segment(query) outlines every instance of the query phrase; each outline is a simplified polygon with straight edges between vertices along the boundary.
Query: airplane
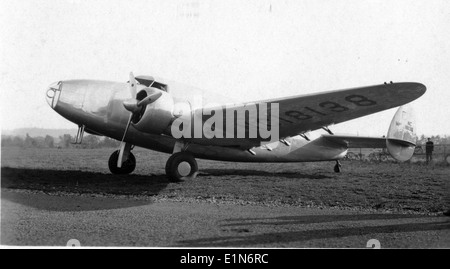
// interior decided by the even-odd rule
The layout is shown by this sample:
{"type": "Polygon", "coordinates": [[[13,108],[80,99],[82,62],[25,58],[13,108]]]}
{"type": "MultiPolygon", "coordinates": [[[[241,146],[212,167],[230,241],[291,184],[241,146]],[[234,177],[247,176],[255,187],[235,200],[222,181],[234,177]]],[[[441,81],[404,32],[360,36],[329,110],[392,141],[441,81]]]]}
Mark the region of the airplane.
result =
{"type": "Polygon", "coordinates": [[[417,137],[415,133],[415,116],[411,105],[405,105],[425,94],[426,86],[417,82],[385,83],[378,85],[330,91],[250,102],[229,103],[223,96],[216,97],[211,93],[153,76],[135,76],[131,72],[127,83],[96,80],[66,80],[53,83],[46,89],[46,100],[52,109],[68,120],[78,125],[78,130],[75,143],[81,143],[85,132],[108,137],[121,141],[119,148],[111,154],[108,163],[111,174],[131,174],[136,166],[136,159],[131,150],[136,146],[170,154],[165,167],[165,171],[169,181],[177,182],[196,177],[198,170],[196,158],[220,161],[266,163],[335,161],[334,172],[341,172],[341,165],[339,161],[345,157],[349,148],[386,148],[392,157],[401,162],[409,160],[414,152],[417,137]],[[385,137],[365,137],[335,134],[331,131],[330,126],[399,106],[392,120],[385,137]],[[311,139],[310,132],[323,129],[328,132],[315,139],[311,139]],[[213,105],[204,105],[206,100],[213,101],[213,105]],[[273,131],[269,140],[266,132],[273,131]],[[200,130],[194,124],[200,122],[200,130]],[[186,134],[180,137],[180,129],[186,134]],[[221,119],[228,122],[221,125],[221,119]],[[199,130],[199,135],[191,135],[199,130]],[[263,130],[263,122],[267,128],[263,130]],[[256,117],[251,115],[256,111],[256,117]],[[173,127],[178,121],[178,127],[173,127]],[[210,120],[215,116],[215,121],[210,120]]]}

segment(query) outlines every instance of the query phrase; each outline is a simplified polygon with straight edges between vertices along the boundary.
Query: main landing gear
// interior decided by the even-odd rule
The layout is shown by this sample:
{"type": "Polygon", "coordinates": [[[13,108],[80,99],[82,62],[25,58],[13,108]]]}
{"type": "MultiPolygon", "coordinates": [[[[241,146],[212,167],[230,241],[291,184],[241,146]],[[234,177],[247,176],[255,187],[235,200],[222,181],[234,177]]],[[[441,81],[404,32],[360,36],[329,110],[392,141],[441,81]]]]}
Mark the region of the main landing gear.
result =
{"type": "Polygon", "coordinates": [[[334,172],[339,173],[341,172],[341,168],[342,166],[338,160],[336,160],[336,165],[334,167],[334,172]]]}
{"type": "MultiPolygon", "coordinates": [[[[185,179],[191,178],[195,178],[198,172],[198,165],[193,155],[188,152],[184,151],[179,151],[174,153],[173,153],[167,161],[165,168],[166,174],[170,182],[179,182],[185,179]]],[[[116,151],[112,153],[109,159],[108,164],[111,173],[120,175],[129,174],[133,172],[136,166],[136,160],[135,156],[131,152],[131,145],[127,144],[125,148],[121,167],[119,167],[118,162],[119,158],[120,150],[116,150],[116,151]]],[[[184,147],[178,147],[177,145],[177,150],[184,149],[188,148],[182,145],[184,147]]]]}
{"type": "Polygon", "coordinates": [[[168,177],[169,181],[174,182],[179,182],[186,178],[195,178],[197,174],[198,170],[198,166],[196,161],[194,157],[190,153],[186,152],[176,152],[169,158],[166,164],[165,168],[166,174],[168,177]]]}
{"type": "Polygon", "coordinates": [[[136,160],[134,155],[130,152],[128,152],[128,154],[127,159],[123,162],[121,167],[118,167],[119,150],[115,150],[117,151],[113,152],[109,159],[108,164],[111,173],[116,174],[129,174],[133,172],[136,166],[136,160]]]}

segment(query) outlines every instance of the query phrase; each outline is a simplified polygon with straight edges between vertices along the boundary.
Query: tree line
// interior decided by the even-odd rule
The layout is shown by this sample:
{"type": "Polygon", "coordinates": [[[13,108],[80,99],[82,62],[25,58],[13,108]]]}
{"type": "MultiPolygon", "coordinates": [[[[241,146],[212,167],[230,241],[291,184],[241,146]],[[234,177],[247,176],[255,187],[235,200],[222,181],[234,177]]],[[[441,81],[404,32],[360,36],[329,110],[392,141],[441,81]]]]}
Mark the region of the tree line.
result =
{"type": "MultiPolygon", "coordinates": [[[[108,137],[101,137],[94,135],[85,135],[82,144],[71,144],[76,138],[67,133],[55,139],[53,136],[47,135],[44,137],[40,136],[36,137],[32,137],[26,134],[25,138],[18,136],[1,136],[1,147],[6,147],[38,148],[110,148],[115,148],[119,146],[120,142],[108,137]]],[[[443,144],[450,144],[450,136],[445,135],[443,136],[438,135],[434,136],[429,136],[421,135],[417,140],[417,145],[424,145],[429,137],[436,145],[443,144]]]]}
{"type": "Polygon", "coordinates": [[[36,137],[32,137],[28,134],[26,134],[25,138],[18,136],[6,136],[2,135],[1,140],[1,147],[11,147],[34,148],[91,148],[89,149],[98,148],[114,148],[119,146],[120,142],[111,138],[107,137],[101,137],[94,135],[85,135],[83,139],[82,144],[71,144],[76,139],[69,134],[65,134],[56,138],[47,134],[45,137],[40,136],[36,137]]]}
{"type": "Polygon", "coordinates": [[[429,137],[433,143],[436,144],[450,144],[450,136],[445,135],[443,136],[438,135],[434,136],[426,136],[422,134],[421,136],[417,138],[417,145],[425,145],[425,144],[428,140],[429,137]]]}

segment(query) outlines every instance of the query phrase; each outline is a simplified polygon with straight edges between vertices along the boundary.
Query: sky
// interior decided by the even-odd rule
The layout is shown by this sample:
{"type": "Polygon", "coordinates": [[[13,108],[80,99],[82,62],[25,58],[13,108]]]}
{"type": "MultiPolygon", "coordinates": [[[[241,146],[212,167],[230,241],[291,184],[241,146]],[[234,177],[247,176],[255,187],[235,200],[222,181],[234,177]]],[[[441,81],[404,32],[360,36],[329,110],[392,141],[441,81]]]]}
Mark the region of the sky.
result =
{"type": "MultiPolygon", "coordinates": [[[[27,127],[54,128],[76,128],[75,124],[64,119],[48,106],[44,97],[47,86],[56,81],[70,79],[95,79],[127,82],[130,70],[137,75],[151,75],[165,78],[246,101],[250,101],[379,84],[386,81],[403,82],[420,82],[427,86],[426,94],[412,103],[417,115],[418,135],[450,135],[450,1],[367,1],[355,0],[327,1],[323,0],[281,1],[258,0],[252,1],[181,0],[177,1],[65,0],[1,0],[0,5],[0,22],[1,130],[27,127]]],[[[330,128],[336,133],[380,136],[385,134],[396,109],[386,111],[336,125],[330,128]]]]}

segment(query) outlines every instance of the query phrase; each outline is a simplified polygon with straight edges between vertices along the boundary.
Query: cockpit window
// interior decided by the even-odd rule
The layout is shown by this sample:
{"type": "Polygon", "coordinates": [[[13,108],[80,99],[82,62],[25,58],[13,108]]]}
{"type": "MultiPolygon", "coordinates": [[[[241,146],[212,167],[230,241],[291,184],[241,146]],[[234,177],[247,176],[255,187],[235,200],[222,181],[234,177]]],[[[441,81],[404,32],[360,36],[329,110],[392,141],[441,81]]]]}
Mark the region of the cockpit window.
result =
{"type": "Polygon", "coordinates": [[[151,86],[151,87],[159,89],[163,91],[166,91],[167,93],[167,85],[160,83],[156,81],[154,81],[152,85],[151,86]]]}
{"type": "Polygon", "coordinates": [[[55,91],[60,89],[61,81],[56,82],[52,83],[49,87],[49,91],[50,89],[54,91],[55,91]]]}
{"type": "Polygon", "coordinates": [[[159,89],[163,91],[168,92],[168,86],[165,84],[161,83],[157,81],[152,77],[148,77],[142,76],[144,77],[136,77],[136,80],[140,83],[138,84],[144,85],[147,87],[151,87],[159,89]]]}

